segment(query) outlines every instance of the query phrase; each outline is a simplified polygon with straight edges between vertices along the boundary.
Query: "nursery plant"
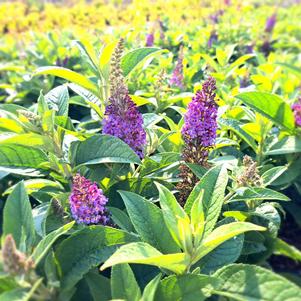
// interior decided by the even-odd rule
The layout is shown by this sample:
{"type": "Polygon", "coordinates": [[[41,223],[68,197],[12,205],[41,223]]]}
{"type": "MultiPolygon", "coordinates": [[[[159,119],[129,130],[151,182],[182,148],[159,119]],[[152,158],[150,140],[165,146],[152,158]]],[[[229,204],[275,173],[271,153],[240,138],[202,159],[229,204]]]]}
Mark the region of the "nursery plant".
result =
{"type": "MultiPolygon", "coordinates": [[[[194,12],[198,5],[189,1],[190,16],[177,14],[175,18],[183,24],[183,36],[171,20],[174,12],[170,7],[165,16],[157,17],[141,31],[127,31],[118,27],[120,16],[111,18],[116,27],[113,33],[101,32],[101,39],[82,37],[76,19],[74,31],[57,34],[36,34],[34,44],[28,36],[23,62],[18,55],[18,46],[5,35],[7,47],[0,51],[0,59],[6,62],[0,68],[1,101],[0,106],[1,249],[0,254],[0,300],[92,300],[165,301],[180,300],[301,301],[299,265],[301,260],[298,238],[289,239],[283,229],[289,222],[300,225],[300,197],[301,107],[297,89],[300,79],[300,67],[294,65],[300,47],[294,25],[297,21],[294,10],[300,11],[300,6],[282,7],[268,16],[262,11],[270,3],[260,5],[253,1],[242,6],[236,1],[224,1],[221,11],[213,4],[204,5],[202,18],[194,12]],[[232,23],[226,32],[227,17],[237,19],[236,9],[244,10],[246,19],[254,17],[256,11],[265,25],[260,32],[257,27],[250,33],[243,23],[240,31],[232,23]],[[292,12],[291,38],[281,27],[283,17],[292,12]],[[294,267],[281,270],[277,264],[277,257],[294,267]],[[204,35],[198,39],[201,25],[204,35]],[[283,44],[289,39],[291,48],[283,44]]],[[[147,13],[134,19],[140,4],[135,2],[127,6],[107,4],[106,9],[115,8],[120,15],[123,8],[137,24],[151,18],[147,13]]],[[[58,7],[54,4],[39,7],[40,12],[50,12],[42,23],[53,20],[58,7]]],[[[89,4],[80,3],[87,16],[91,16],[89,4]]],[[[24,21],[32,14],[30,4],[24,21]]],[[[20,30],[27,29],[17,22],[20,30]]],[[[77,9],[70,5],[70,13],[77,9]]],[[[174,1],[178,8],[183,5],[174,1]]],[[[101,4],[93,3],[95,9],[101,4]]]]}

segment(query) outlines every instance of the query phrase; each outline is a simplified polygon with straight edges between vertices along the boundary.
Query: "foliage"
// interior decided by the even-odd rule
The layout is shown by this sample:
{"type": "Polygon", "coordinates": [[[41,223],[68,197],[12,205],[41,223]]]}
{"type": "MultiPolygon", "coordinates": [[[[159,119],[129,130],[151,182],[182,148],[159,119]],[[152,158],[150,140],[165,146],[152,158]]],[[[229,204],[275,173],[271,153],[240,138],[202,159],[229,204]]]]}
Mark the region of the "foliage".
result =
{"type": "MultiPolygon", "coordinates": [[[[280,255],[300,263],[301,257],[300,245],[290,245],[282,231],[288,220],[295,218],[300,225],[300,194],[301,131],[295,119],[300,82],[300,3],[272,5],[274,1],[224,1],[220,9],[218,1],[205,2],[201,8],[198,1],[133,1],[128,4],[117,1],[98,1],[62,4],[29,2],[0,3],[0,30],[3,34],[0,50],[0,137],[1,220],[0,300],[126,300],[130,301],[207,300],[301,300],[300,277],[292,273],[280,274],[273,271],[273,258],[280,255]],[[209,77],[216,83],[216,93],[207,104],[218,107],[216,119],[210,143],[201,152],[205,159],[189,160],[182,153],[189,139],[183,139],[183,127],[187,121],[186,110],[194,95],[199,95],[194,102],[205,101],[204,84],[209,77]],[[114,100],[118,105],[115,113],[125,119],[133,112],[142,119],[147,141],[139,155],[127,140],[103,133],[103,123],[114,100]],[[183,167],[193,188],[183,202],[178,199],[183,167]],[[81,218],[76,218],[70,208],[71,203],[81,211],[81,218]],[[93,224],[92,213],[106,221],[93,224]],[[179,75],[180,85],[174,85],[174,77],[179,75]]],[[[134,142],[137,138],[129,125],[127,134],[134,142]]],[[[207,137],[206,127],[200,127],[200,131],[207,137]]],[[[191,126],[204,120],[190,120],[191,126]]]]}

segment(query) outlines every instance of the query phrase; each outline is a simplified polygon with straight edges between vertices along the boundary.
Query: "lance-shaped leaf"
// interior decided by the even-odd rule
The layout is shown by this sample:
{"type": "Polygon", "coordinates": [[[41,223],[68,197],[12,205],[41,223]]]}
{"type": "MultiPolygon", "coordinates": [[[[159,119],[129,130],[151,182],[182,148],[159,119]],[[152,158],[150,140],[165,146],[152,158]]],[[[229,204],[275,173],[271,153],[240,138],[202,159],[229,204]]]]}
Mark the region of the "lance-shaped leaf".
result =
{"type": "Polygon", "coordinates": [[[270,149],[264,154],[267,155],[280,155],[294,153],[300,153],[301,151],[301,138],[296,136],[288,136],[278,141],[270,147],[270,149]]]}
{"type": "Polygon", "coordinates": [[[42,164],[48,161],[48,159],[45,153],[39,149],[33,148],[26,146],[9,144],[0,145],[0,170],[6,171],[12,173],[26,175],[31,172],[33,172],[33,176],[38,176],[42,175],[36,170],[42,167],[42,164]]]}
{"type": "Polygon", "coordinates": [[[244,141],[255,151],[256,151],[257,147],[256,143],[252,136],[251,136],[242,128],[242,124],[237,120],[229,118],[226,119],[220,118],[219,117],[218,122],[221,125],[222,129],[228,129],[232,131],[244,141]]]}
{"type": "Polygon", "coordinates": [[[290,130],[294,129],[295,125],[293,113],[288,103],[287,103],[281,98],[277,95],[268,93],[260,92],[247,92],[236,95],[236,97],[244,103],[271,120],[278,125],[282,126],[290,130]]]}
{"type": "Polygon", "coordinates": [[[25,189],[23,182],[19,182],[9,196],[5,204],[3,215],[3,238],[11,233],[16,243],[17,248],[24,250],[22,251],[29,250],[33,246],[35,239],[35,231],[33,218],[32,214],[31,207],[28,196],[25,189]]]}
{"type": "Polygon", "coordinates": [[[290,199],[285,195],[281,193],[267,188],[255,187],[244,187],[237,190],[235,195],[226,203],[228,203],[236,201],[251,201],[249,200],[257,201],[270,200],[274,200],[289,201],[290,199]]]}
{"type": "Polygon", "coordinates": [[[66,68],[54,66],[44,66],[46,67],[42,67],[38,68],[34,74],[35,76],[38,75],[46,75],[44,74],[53,75],[62,78],[79,85],[85,88],[93,93],[97,95],[98,93],[98,89],[96,85],[91,81],[84,76],[78,73],[73,71],[66,68]]]}
{"type": "Polygon", "coordinates": [[[137,237],[124,231],[108,227],[100,226],[90,226],[76,232],[61,243],[56,250],[55,255],[60,268],[61,276],[61,287],[65,290],[72,288],[91,268],[95,267],[106,260],[110,256],[113,254],[116,249],[116,245],[137,241],[137,237]]]}
{"type": "Polygon", "coordinates": [[[68,116],[69,96],[68,90],[66,85],[62,85],[57,87],[56,87],[48,92],[44,97],[46,102],[47,102],[49,108],[52,109],[57,112],[57,115],[62,116],[68,116]]]}
{"type": "Polygon", "coordinates": [[[120,264],[112,267],[111,278],[111,290],[113,299],[121,299],[129,301],[139,301],[141,296],[141,292],[131,268],[128,264],[120,264]]]}
{"type": "Polygon", "coordinates": [[[204,190],[203,200],[202,204],[204,209],[205,221],[205,225],[204,236],[208,235],[215,226],[215,224],[220,214],[224,199],[224,195],[225,191],[228,181],[228,176],[226,168],[221,165],[212,168],[201,178],[199,183],[195,187],[189,196],[185,205],[185,211],[190,213],[193,202],[197,199],[201,190],[204,190]]]}
{"type": "Polygon", "coordinates": [[[197,248],[195,256],[193,259],[193,263],[195,263],[203,257],[213,250],[218,246],[229,239],[234,237],[240,234],[250,231],[262,231],[266,230],[264,227],[258,226],[254,224],[245,222],[234,222],[229,224],[223,225],[219,227],[214,230],[202,241],[201,245],[197,248]]]}
{"type": "Polygon", "coordinates": [[[255,265],[237,264],[229,265],[217,271],[213,276],[219,279],[219,284],[214,290],[214,294],[223,296],[232,300],[243,301],[250,301],[248,300],[257,301],[297,301],[301,300],[301,290],[298,286],[281,276],[276,274],[271,271],[255,265]]]}
{"type": "Polygon", "coordinates": [[[178,245],[182,248],[184,247],[185,241],[183,241],[183,234],[181,234],[179,226],[179,220],[182,219],[182,225],[190,223],[189,217],[183,209],[179,204],[173,194],[167,188],[160,184],[156,183],[157,188],[159,191],[160,205],[162,209],[165,222],[173,238],[178,245]],[[187,221],[185,224],[185,220],[187,221]]]}
{"type": "Polygon", "coordinates": [[[128,244],[121,247],[101,266],[101,270],[104,270],[109,267],[122,263],[131,263],[144,264],[156,266],[162,268],[167,269],[177,274],[182,274],[186,270],[190,260],[188,256],[184,253],[179,253],[164,255],[156,249],[146,243],[138,242],[128,244]]]}
{"type": "Polygon", "coordinates": [[[163,50],[159,48],[151,47],[143,47],[145,48],[141,48],[135,49],[129,52],[122,57],[121,63],[121,67],[123,71],[124,76],[126,76],[132,71],[133,71],[136,66],[147,58],[150,58],[150,56],[159,53],[161,53],[163,50]]]}
{"type": "Polygon", "coordinates": [[[194,241],[196,246],[199,244],[203,236],[205,225],[205,216],[204,212],[203,203],[204,190],[201,190],[198,196],[195,200],[192,206],[191,211],[191,224],[193,231],[194,241]]]}
{"type": "Polygon", "coordinates": [[[118,138],[108,135],[95,135],[85,140],[85,141],[73,143],[71,149],[71,156],[73,164],[78,167],[84,165],[94,165],[104,163],[131,163],[140,164],[141,162],[139,158],[135,152],[124,142],[118,138]]]}
{"type": "Polygon", "coordinates": [[[190,301],[201,301],[206,300],[212,290],[216,287],[218,283],[218,279],[211,276],[191,274],[187,274],[178,276],[174,275],[164,278],[160,283],[157,290],[155,297],[155,301],[173,301],[177,300],[190,301]]]}
{"type": "Polygon", "coordinates": [[[147,284],[143,292],[142,299],[144,301],[155,301],[155,295],[159,284],[162,276],[161,272],[160,274],[159,274],[147,284]]]}
{"type": "Polygon", "coordinates": [[[54,150],[54,146],[53,142],[49,137],[33,133],[28,133],[24,134],[18,134],[6,135],[6,137],[1,137],[0,144],[3,145],[15,145],[26,146],[34,148],[40,148],[47,151],[53,152],[54,150]]]}
{"type": "Polygon", "coordinates": [[[127,211],[136,230],[142,239],[144,241],[150,244],[160,251],[164,253],[176,253],[180,251],[176,244],[173,240],[167,227],[164,221],[163,213],[156,205],[151,202],[146,200],[140,196],[136,194],[131,192],[121,191],[120,194],[126,206],[127,211]]]}
{"type": "Polygon", "coordinates": [[[46,255],[48,251],[52,246],[55,241],[62,235],[68,232],[69,228],[70,230],[74,224],[74,222],[71,222],[50,233],[39,242],[32,255],[32,257],[36,265],[40,262],[42,258],[46,255]]]}

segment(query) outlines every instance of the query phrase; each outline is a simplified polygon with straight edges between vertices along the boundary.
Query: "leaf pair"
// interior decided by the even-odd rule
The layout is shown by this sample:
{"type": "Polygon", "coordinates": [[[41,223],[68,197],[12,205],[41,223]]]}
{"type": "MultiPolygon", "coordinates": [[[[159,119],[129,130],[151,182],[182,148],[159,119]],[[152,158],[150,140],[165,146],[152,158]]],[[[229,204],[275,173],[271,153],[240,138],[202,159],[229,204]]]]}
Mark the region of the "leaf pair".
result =
{"type": "Polygon", "coordinates": [[[146,200],[132,193],[125,192],[121,192],[134,227],[144,242],[140,242],[128,244],[121,247],[107,260],[101,268],[103,270],[108,267],[121,263],[136,263],[154,265],[158,267],[172,271],[177,274],[182,274],[189,271],[190,267],[195,264],[202,258],[226,241],[242,233],[249,231],[262,231],[266,229],[249,223],[237,222],[226,224],[214,229],[217,220],[220,213],[223,201],[225,188],[228,180],[226,170],[220,166],[213,168],[207,172],[191,194],[189,198],[189,206],[192,210],[185,209],[191,214],[189,214],[181,207],[172,193],[164,186],[157,184],[159,192],[161,211],[154,204],[148,205],[146,200]],[[166,254],[161,253],[157,248],[166,251],[169,246],[173,246],[171,240],[167,234],[166,227],[169,232],[173,241],[184,253],[174,250],[178,253],[166,254]],[[223,183],[222,194],[216,195],[221,190],[214,190],[217,183],[221,184],[220,181],[223,183]],[[145,209],[152,213],[151,219],[144,224],[144,220],[148,220],[148,216],[144,212],[145,209]],[[202,185],[208,188],[207,192],[202,190],[202,185]],[[210,195],[210,200],[205,199],[206,195],[210,195]],[[218,205],[210,206],[214,202],[218,202],[218,205]],[[161,224],[156,223],[154,226],[152,222],[161,222],[161,224]],[[166,242],[161,240],[166,237],[166,242]],[[222,181],[219,177],[223,177],[222,181]]]}

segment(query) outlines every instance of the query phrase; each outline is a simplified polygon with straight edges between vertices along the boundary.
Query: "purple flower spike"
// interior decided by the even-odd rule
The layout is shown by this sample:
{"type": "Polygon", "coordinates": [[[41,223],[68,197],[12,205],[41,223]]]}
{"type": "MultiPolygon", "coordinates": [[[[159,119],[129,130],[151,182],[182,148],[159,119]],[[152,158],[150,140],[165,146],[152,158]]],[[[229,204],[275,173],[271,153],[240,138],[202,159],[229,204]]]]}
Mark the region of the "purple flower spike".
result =
{"type": "Polygon", "coordinates": [[[152,32],[148,34],[147,33],[146,40],[146,47],[152,47],[154,44],[154,33],[152,32]]]}
{"type": "Polygon", "coordinates": [[[179,55],[175,69],[174,68],[172,76],[170,80],[170,84],[171,86],[175,86],[181,89],[185,88],[184,87],[184,83],[183,66],[183,58],[184,60],[183,51],[183,47],[181,47],[179,53],[179,55]]]}
{"type": "Polygon", "coordinates": [[[295,124],[299,127],[301,127],[301,97],[300,97],[297,103],[296,103],[292,105],[292,109],[294,113],[295,120],[295,124]]]}
{"type": "Polygon", "coordinates": [[[146,133],[143,127],[143,118],[136,105],[130,97],[127,87],[125,83],[120,64],[120,61],[123,50],[123,40],[120,40],[113,55],[112,61],[110,82],[111,84],[111,95],[109,99],[110,103],[106,108],[105,113],[105,117],[103,121],[103,133],[111,135],[119,138],[129,145],[137,154],[142,159],[144,155],[143,151],[146,144],[146,133]]]}
{"type": "Polygon", "coordinates": [[[212,31],[209,38],[208,43],[208,48],[210,48],[214,45],[213,44],[217,43],[218,39],[218,35],[217,35],[216,31],[212,31]]]}
{"type": "Polygon", "coordinates": [[[105,225],[108,223],[109,219],[107,210],[105,206],[108,200],[104,195],[102,190],[98,188],[97,184],[92,182],[79,174],[76,174],[73,178],[73,183],[72,192],[69,198],[70,206],[72,215],[76,222],[80,224],[84,224],[88,225],[93,224],[100,224],[105,225]]]}
{"type": "Polygon", "coordinates": [[[273,30],[275,26],[277,20],[277,16],[275,12],[274,14],[267,19],[265,28],[265,32],[267,33],[271,33],[273,30]]]}
{"type": "Polygon", "coordinates": [[[123,107],[118,107],[112,102],[106,109],[105,113],[106,117],[103,121],[103,133],[111,135],[119,138],[129,145],[137,154],[141,159],[144,157],[143,150],[146,143],[146,133],[143,127],[143,121],[142,114],[138,110],[136,105],[131,99],[128,94],[123,101],[123,107]]]}
{"type": "Polygon", "coordinates": [[[217,125],[217,105],[215,102],[215,93],[216,87],[214,78],[210,78],[203,84],[203,88],[197,92],[195,96],[189,104],[187,112],[184,117],[185,124],[182,129],[182,135],[184,140],[187,145],[192,143],[197,146],[201,146],[206,148],[211,147],[215,144],[217,125]]]}
{"type": "Polygon", "coordinates": [[[209,17],[214,24],[218,24],[219,22],[219,18],[224,14],[224,10],[220,9],[222,10],[219,10],[213,14],[209,16],[209,17]]]}
{"type": "MultiPolygon", "coordinates": [[[[217,105],[215,102],[215,98],[216,84],[214,78],[209,78],[203,85],[202,90],[198,91],[189,104],[188,109],[184,117],[184,125],[181,132],[185,144],[182,153],[182,159],[187,163],[198,164],[204,167],[208,167],[208,163],[207,161],[210,149],[214,147],[216,138],[217,122],[217,105]]],[[[177,184],[177,188],[179,191],[179,196],[178,201],[183,207],[188,197],[198,180],[198,179],[191,171],[189,167],[184,164],[180,165],[180,175],[181,181],[177,184]]]]}

